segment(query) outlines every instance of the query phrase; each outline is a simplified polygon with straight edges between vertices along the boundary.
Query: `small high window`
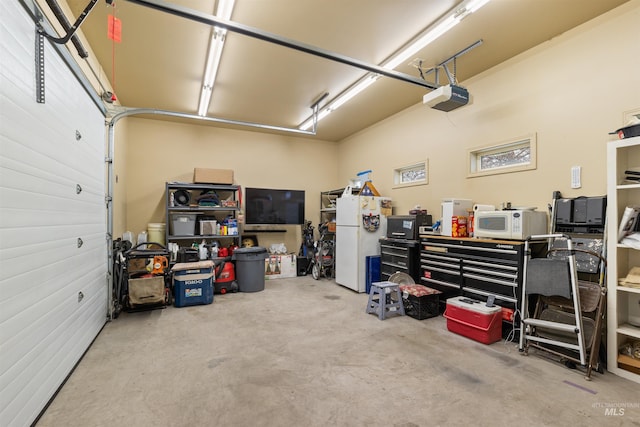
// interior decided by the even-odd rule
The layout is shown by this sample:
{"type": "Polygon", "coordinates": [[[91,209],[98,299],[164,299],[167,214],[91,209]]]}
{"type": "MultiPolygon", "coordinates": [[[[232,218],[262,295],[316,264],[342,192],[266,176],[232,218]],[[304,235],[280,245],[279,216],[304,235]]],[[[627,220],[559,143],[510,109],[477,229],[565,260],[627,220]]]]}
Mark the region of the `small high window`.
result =
{"type": "Polygon", "coordinates": [[[406,186],[423,185],[428,184],[428,160],[426,160],[421,162],[403,166],[394,169],[394,188],[406,186]]]}
{"type": "Polygon", "coordinates": [[[468,154],[469,160],[469,177],[513,172],[536,169],[536,135],[532,134],[525,137],[513,139],[486,147],[478,148],[469,150],[468,154]]]}

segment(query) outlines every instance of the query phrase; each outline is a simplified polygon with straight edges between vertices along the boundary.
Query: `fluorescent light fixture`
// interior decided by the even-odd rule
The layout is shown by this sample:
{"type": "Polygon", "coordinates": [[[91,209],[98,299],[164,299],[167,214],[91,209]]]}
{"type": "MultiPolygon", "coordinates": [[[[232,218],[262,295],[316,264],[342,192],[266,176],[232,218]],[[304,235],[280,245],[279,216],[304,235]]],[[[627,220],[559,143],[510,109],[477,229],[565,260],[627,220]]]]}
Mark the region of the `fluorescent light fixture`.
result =
{"type": "MultiPolygon", "coordinates": [[[[428,27],[422,34],[417,37],[393,56],[382,63],[381,66],[387,69],[394,69],[455,26],[470,14],[476,11],[491,0],[468,0],[453,9],[445,16],[428,27]]],[[[332,100],[321,109],[318,114],[317,121],[319,121],[330,113],[334,111],[354,97],[375,82],[381,76],[372,74],[369,74],[351,85],[348,89],[332,100]]],[[[314,121],[312,116],[303,122],[299,128],[303,130],[307,130],[313,126],[314,121]]]]}
{"type": "Polygon", "coordinates": [[[332,111],[337,109],[344,104],[374,83],[378,79],[379,75],[369,75],[366,77],[353,87],[342,95],[335,99],[331,102],[330,107],[332,111]]]}
{"type": "MultiPolygon", "coordinates": [[[[364,90],[376,81],[381,76],[377,75],[368,74],[356,84],[350,87],[351,88],[335,98],[318,112],[317,122],[318,121],[325,117],[330,113],[334,111],[364,90]]],[[[299,128],[303,130],[307,130],[311,128],[313,124],[313,115],[303,123],[299,128]]]]}
{"type": "Polygon", "coordinates": [[[398,66],[417,53],[421,49],[428,45],[455,26],[461,21],[455,17],[451,15],[437,24],[400,52],[390,59],[382,64],[383,67],[389,69],[394,69],[398,66]]]}
{"type": "Polygon", "coordinates": [[[465,5],[465,7],[468,11],[468,13],[473,13],[482,7],[490,1],[491,0],[473,0],[471,1],[465,5]]]}
{"type": "MultiPolygon", "coordinates": [[[[222,28],[214,26],[212,30],[205,70],[198,108],[198,116],[206,116],[210,103],[214,85],[219,66],[227,31],[222,28]]],[[[229,20],[233,10],[235,0],[220,0],[217,7],[216,16],[225,20],[229,20]]]]}

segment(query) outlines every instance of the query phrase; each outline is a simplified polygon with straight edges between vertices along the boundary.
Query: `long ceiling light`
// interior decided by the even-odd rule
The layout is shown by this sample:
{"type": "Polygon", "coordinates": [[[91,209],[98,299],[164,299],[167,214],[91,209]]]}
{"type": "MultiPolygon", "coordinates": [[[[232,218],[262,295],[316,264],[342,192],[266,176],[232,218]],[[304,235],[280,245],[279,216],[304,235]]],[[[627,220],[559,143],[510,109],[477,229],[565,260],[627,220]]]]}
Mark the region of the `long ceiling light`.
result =
{"type": "MultiPolygon", "coordinates": [[[[471,13],[474,13],[491,0],[468,0],[453,9],[445,16],[431,25],[420,35],[398,52],[381,64],[382,67],[390,70],[394,69],[455,26],[471,13]]],[[[319,110],[315,123],[316,123],[347,102],[375,82],[381,76],[369,73],[353,84],[347,89],[319,110]]],[[[315,124],[313,115],[303,122],[299,128],[305,130],[310,128],[315,124]]]]}
{"type": "MultiPolygon", "coordinates": [[[[202,87],[200,97],[198,111],[198,116],[206,116],[207,114],[211,99],[214,85],[219,66],[226,37],[227,30],[219,27],[214,26],[211,31],[211,36],[202,87]]],[[[232,14],[235,0],[219,0],[215,16],[225,20],[229,20],[232,14]]]]}

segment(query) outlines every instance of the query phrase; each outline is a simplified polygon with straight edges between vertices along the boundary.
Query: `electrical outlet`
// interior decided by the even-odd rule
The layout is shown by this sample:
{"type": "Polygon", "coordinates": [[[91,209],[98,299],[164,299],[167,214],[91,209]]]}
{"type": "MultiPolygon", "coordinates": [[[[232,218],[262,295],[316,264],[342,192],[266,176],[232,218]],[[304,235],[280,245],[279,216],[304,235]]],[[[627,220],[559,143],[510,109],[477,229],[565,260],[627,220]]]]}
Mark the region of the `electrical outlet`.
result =
{"type": "Polygon", "coordinates": [[[571,187],[572,189],[576,189],[581,188],[581,166],[573,166],[571,169],[571,187]]]}

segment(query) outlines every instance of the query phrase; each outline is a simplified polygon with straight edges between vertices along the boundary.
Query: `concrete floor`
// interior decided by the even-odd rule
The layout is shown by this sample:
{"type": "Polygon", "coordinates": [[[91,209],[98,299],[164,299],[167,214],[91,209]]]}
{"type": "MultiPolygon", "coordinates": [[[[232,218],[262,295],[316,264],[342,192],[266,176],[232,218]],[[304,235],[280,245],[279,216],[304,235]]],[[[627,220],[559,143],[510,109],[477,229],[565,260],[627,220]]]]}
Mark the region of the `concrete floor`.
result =
{"type": "Polygon", "coordinates": [[[216,295],[212,305],[175,308],[123,315],[108,323],[36,426],[140,426],[456,426],[487,425],[524,426],[600,426],[619,425],[640,426],[640,385],[608,373],[595,375],[591,382],[585,381],[581,372],[535,354],[526,357],[519,354],[515,344],[502,341],[488,346],[448,332],[443,316],[419,321],[410,317],[394,317],[381,321],[374,315],[365,314],[367,295],[355,293],[326,278],[316,281],[309,277],[267,281],[264,292],[216,295]],[[605,406],[627,406],[621,415],[605,415],[605,406]]]}

